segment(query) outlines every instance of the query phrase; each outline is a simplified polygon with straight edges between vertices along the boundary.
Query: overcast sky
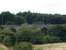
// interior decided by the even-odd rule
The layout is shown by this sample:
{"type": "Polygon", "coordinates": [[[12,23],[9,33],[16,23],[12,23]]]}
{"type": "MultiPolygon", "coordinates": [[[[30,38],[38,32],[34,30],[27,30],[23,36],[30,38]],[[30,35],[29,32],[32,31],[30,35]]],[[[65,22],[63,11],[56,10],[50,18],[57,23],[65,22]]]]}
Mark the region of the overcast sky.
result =
{"type": "Polygon", "coordinates": [[[50,13],[54,14],[55,13],[62,14],[66,14],[66,0],[0,0],[0,12],[5,11],[9,11],[13,13],[16,13],[21,11],[21,12],[25,11],[29,11],[30,10],[32,12],[45,13],[50,13]]]}

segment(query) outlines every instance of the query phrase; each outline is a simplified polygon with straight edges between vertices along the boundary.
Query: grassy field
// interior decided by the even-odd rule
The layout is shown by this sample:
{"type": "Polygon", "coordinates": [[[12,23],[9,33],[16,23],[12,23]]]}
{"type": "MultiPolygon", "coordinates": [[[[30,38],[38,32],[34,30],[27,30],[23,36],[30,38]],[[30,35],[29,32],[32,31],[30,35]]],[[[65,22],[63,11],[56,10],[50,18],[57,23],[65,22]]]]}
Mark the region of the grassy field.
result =
{"type": "Polygon", "coordinates": [[[52,44],[48,44],[36,45],[32,45],[34,46],[34,50],[66,50],[66,43],[56,43],[52,44]]]}

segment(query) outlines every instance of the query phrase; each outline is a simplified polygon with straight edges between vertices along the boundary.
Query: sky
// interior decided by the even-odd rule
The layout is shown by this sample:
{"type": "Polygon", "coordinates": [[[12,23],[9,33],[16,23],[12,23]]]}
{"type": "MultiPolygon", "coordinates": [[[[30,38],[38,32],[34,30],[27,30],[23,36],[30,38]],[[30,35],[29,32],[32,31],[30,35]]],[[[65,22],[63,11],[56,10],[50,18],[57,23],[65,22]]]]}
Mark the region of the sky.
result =
{"type": "Polygon", "coordinates": [[[7,11],[11,11],[9,12],[15,13],[27,11],[35,12],[39,13],[43,13],[54,14],[66,14],[66,0],[0,0],[0,12],[7,11]]]}

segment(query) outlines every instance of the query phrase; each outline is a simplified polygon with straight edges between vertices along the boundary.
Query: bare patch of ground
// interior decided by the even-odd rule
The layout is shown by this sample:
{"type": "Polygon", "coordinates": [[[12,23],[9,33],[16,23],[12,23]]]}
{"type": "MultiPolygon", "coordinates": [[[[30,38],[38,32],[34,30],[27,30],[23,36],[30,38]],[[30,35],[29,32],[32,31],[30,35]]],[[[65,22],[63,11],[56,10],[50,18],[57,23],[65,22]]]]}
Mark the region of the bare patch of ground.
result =
{"type": "Polygon", "coordinates": [[[34,46],[34,50],[37,50],[38,48],[42,50],[66,50],[66,43],[55,43],[53,44],[48,44],[36,45],[32,45],[34,46]]]}
{"type": "Polygon", "coordinates": [[[9,48],[2,44],[0,44],[0,48],[4,48],[4,50],[9,50],[9,48]]]}

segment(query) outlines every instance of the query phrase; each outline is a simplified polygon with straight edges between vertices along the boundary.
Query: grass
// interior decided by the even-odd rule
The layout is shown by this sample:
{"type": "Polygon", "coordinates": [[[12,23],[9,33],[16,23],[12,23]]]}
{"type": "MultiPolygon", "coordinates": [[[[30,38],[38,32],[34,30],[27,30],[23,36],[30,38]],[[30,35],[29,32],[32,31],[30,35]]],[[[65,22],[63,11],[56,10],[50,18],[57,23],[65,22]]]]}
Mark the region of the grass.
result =
{"type": "Polygon", "coordinates": [[[0,50],[6,50],[4,48],[0,48],[0,50]]]}

